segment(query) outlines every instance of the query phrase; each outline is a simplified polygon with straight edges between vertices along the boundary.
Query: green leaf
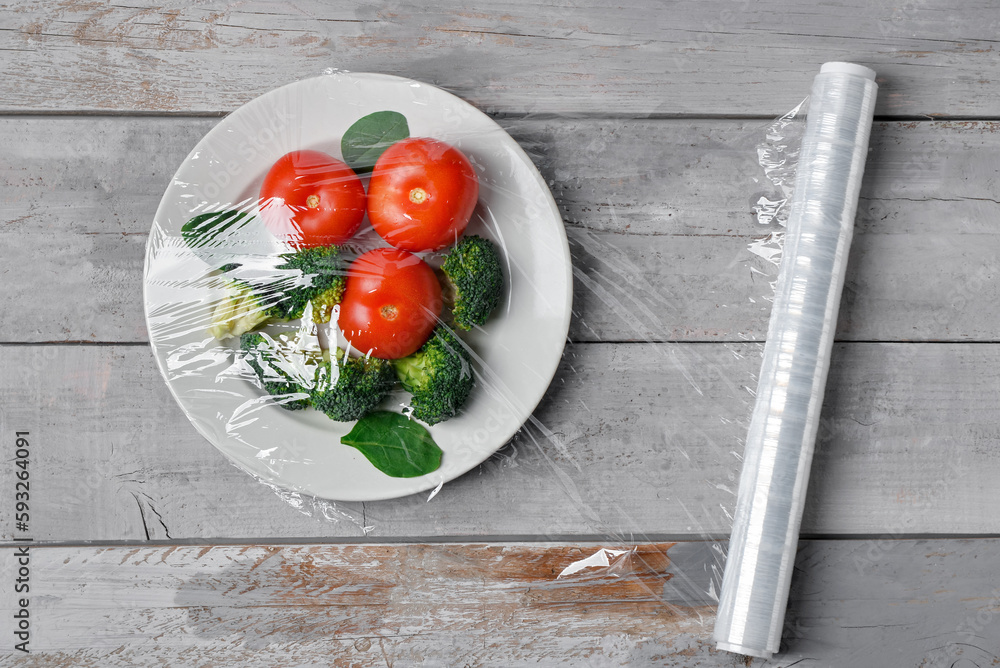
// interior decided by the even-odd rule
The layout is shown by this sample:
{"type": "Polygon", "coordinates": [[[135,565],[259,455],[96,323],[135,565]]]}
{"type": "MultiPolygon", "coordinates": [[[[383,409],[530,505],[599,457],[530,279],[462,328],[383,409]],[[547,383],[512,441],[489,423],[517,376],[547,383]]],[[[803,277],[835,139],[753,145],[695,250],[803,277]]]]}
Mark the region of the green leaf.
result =
{"type": "Polygon", "coordinates": [[[239,229],[251,221],[252,217],[249,213],[236,210],[229,210],[225,211],[205,213],[195,216],[182,226],[181,233],[184,241],[193,249],[217,245],[216,242],[230,230],[234,231],[239,229]]]}
{"type": "Polygon", "coordinates": [[[341,443],[356,448],[379,470],[392,477],[403,478],[417,477],[437,470],[440,466],[442,452],[425,427],[401,414],[387,411],[373,411],[359,420],[348,434],[341,438],[341,443]]]}
{"type": "Polygon", "coordinates": [[[353,124],[342,137],[341,148],[344,161],[358,173],[370,172],[381,154],[393,143],[409,137],[408,122],[403,114],[393,111],[381,111],[364,116],[353,124]]]}

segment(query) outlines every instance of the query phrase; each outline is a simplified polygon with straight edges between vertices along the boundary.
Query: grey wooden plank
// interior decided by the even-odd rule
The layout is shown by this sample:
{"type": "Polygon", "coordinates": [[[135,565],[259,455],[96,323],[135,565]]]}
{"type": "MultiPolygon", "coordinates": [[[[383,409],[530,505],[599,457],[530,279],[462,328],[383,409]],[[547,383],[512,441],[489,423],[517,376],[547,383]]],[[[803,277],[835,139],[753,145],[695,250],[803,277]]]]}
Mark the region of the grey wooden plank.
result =
{"type": "MultiPolygon", "coordinates": [[[[542,543],[414,545],[272,545],[30,548],[30,637],[26,656],[6,644],[0,652],[1,665],[36,666],[230,665],[561,666],[916,666],[988,665],[1000,655],[995,578],[998,539],[958,540],[804,541],[800,544],[781,653],[766,663],[716,651],[710,637],[715,614],[706,591],[721,558],[711,543],[645,544],[542,543]],[[570,564],[600,553],[612,564],[558,577],[570,564]],[[675,583],[685,580],[687,593],[675,583]]],[[[3,548],[0,563],[3,621],[8,639],[18,600],[10,590],[17,564],[12,548],[3,548]]]]}
{"type": "Polygon", "coordinates": [[[633,2],[609,12],[601,2],[564,4],[515,1],[473,5],[455,0],[416,5],[393,1],[379,5],[330,4],[312,0],[286,5],[257,1],[234,5],[215,1],[191,6],[144,2],[121,5],[94,5],[77,0],[58,4],[17,1],[7,5],[5,28],[0,34],[6,110],[227,111],[270,89],[333,67],[354,71],[376,71],[412,77],[446,87],[484,109],[505,112],[652,114],[778,114],[804,97],[821,62],[846,59],[872,65],[880,72],[882,89],[877,114],[994,116],[1000,113],[992,85],[1000,67],[992,56],[996,22],[995,8],[987,1],[960,3],[936,0],[900,5],[849,0],[833,3],[813,1],[790,6],[784,2],[633,2]]]}
{"type": "MultiPolygon", "coordinates": [[[[568,226],[576,274],[572,340],[733,341],[765,337],[774,267],[748,251],[748,245],[769,231],[755,222],[750,208],[769,188],[754,180],[755,144],[764,136],[761,122],[589,120],[504,120],[504,125],[530,154],[552,189],[568,226]]],[[[0,169],[0,259],[8,301],[29,307],[0,323],[1,341],[146,341],[141,295],[141,271],[145,240],[159,200],[174,170],[215,120],[167,118],[0,118],[0,140],[7,148],[7,160],[0,169]]],[[[998,340],[993,315],[1000,300],[996,255],[997,171],[993,157],[1000,148],[1000,124],[991,122],[878,123],[875,128],[837,336],[842,340],[998,340]]]]}
{"type": "MultiPolygon", "coordinates": [[[[369,537],[478,536],[715,536],[729,532],[760,344],[572,344],[552,386],[527,427],[485,464],[447,485],[435,496],[419,495],[393,501],[335,505],[328,521],[305,499],[310,518],[231,465],[188,424],[170,396],[147,349],[141,346],[0,346],[0,434],[29,431],[33,440],[31,535],[39,541],[95,541],[165,539],[251,539],[340,536],[360,540],[369,526],[369,537]]],[[[1000,421],[994,406],[1000,383],[1000,350],[994,345],[846,343],[836,347],[802,531],[807,534],[856,534],[997,533],[997,521],[1000,421]]],[[[8,458],[2,478],[12,483],[13,465],[8,458]]],[[[10,541],[15,527],[7,524],[0,537],[10,541]]]]}

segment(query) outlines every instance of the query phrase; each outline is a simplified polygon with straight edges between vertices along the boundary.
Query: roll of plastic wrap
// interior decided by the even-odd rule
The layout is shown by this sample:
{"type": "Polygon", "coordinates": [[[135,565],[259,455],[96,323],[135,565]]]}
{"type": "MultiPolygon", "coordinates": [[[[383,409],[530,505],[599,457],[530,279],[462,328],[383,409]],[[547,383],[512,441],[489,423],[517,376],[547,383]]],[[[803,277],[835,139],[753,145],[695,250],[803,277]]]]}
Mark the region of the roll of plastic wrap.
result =
{"type": "Polygon", "coordinates": [[[876,99],[875,72],[850,63],[826,63],[814,81],[787,226],[785,242],[752,418],[744,451],[744,461],[714,634],[719,649],[766,658],[778,652],[839,306],[876,99]]]}

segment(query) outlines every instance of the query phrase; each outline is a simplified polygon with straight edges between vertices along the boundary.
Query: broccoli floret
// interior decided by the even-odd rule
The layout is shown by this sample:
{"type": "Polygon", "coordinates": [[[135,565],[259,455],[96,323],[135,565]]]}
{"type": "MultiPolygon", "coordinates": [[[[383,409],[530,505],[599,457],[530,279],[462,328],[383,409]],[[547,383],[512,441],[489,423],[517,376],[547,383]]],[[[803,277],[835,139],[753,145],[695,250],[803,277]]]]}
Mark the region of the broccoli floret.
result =
{"type": "MultiPolygon", "coordinates": [[[[339,252],[336,245],[304,249],[281,255],[283,262],[275,268],[285,272],[298,271],[297,275],[282,276],[278,279],[265,282],[228,278],[228,296],[216,306],[208,333],[218,339],[240,336],[269,322],[294,320],[302,317],[308,304],[312,304],[313,322],[324,323],[330,320],[332,308],[342,300],[346,281],[339,262],[339,252]]],[[[219,269],[224,274],[231,273],[242,265],[230,262],[219,269]]]]}
{"type": "MultiPolygon", "coordinates": [[[[251,331],[268,322],[282,319],[283,312],[273,303],[268,303],[262,295],[243,279],[228,279],[227,296],[217,304],[213,312],[211,325],[208,330],[209,334],[220,340],[238,336],[251,331]]],[[[240,265],[225,265],[224,271],[231,271],[240,265]]]]}
{"type": "Polygon", "coordinates": [[[470,394],[474,381],[471,356],[454,334],[446,328],[438,326],[430,338],[414,355],[397,360],[393,364],[397,375],[404,388],[413,394],[411,404],[412,416],[431,425],[455,416],[470,394]]]}
{"type": "Polygon", "coordinates": [[[329,362],[326,387],[321,386],[312,392],[312,405],[335,421],[351,421],[359,419],[367,413],[376,408],[395,383],[396,377],[391,363],[385,360],[371,357],[354,357],[346,356],[344,351],[338,347],[335,358],[329,362]]]}
{"type": "Polygon", "coordinates": [[[445,293],[448,299],[453,302],[452,313],[454,326],[466,331],[485,323],[501,301],[504,284],[501,259],[493,243],[484,238],[475,235],[464,237],[447,256],[441,268],[447,279],[445,293]]]}
{"type": "Polygon", "coordinates": [[[323,364],[323,359],[320,354],[309,351],[296,350],[292,347],[284,345],[259,332],[245,332],[240,341],[243,358],[253,370],[264,390],[271,395],[287,398],[278,404],[288,410],[299,410],[310,406],[310,397],[292,395],[308,395],[316,386],[323,364]]]}
{"type": "Polygon", "coordinates": [[[341,302],[346,284],[345,274],[339,262],[339,250],[337,246],[324,246],[304,249],[282,255],[283,263],[277,266],[277,270],[297,270],[310,279],[308,283],[283,291],[282,297],[278,304],[283,313],[283,319],[290,320],[302,317],[307,304],[312,303],[314,322],[323,323],[330,321],[332,308],[341,302]]]}

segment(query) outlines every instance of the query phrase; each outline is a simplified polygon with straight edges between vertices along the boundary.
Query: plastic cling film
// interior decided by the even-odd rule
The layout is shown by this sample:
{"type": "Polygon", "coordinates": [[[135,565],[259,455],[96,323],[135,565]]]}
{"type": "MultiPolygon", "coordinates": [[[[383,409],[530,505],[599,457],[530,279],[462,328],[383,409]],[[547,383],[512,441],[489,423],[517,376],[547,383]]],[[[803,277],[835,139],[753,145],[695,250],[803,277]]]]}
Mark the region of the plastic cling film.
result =
{"type": "MultiPolygon", "coordinates": [[[[196,429],[237,465],[270,486],[312,498],[360,503],[434,491],[484,461],[517,433],[542,398],[561,359],[572,309],[572,270],[568,243],[557,205],[530,158],[495,121],[449,92],[417,81],[380,74],[335,72],[287,85],[256,98],[226,117],[200,141],[177,171],[160,204],[148,242],[144,282],[147,323],[154,355],[172,394],[196,429]],[[352,295],[352,281],[381,281],[377,296],[367,282],[352,295]],[[446,181],[432,178],[434,168],[452,176],[446,181]]],[[[331,518],[339,515],[308,501],[298,509],[331,518]]]]}
{"type": "MultiPolygon", "coordinates": [[[[688,226],[662,214],[663,195],[687,212],[700,197],[686,182],[703,176],[685,168],[677,151],[664,152],[654,165],[658,179],[649,181],[649,166],[608,175],[597,158],[615,151],[621,164],[662,129],[659,124],[564,118],[492,119],[448,92],[417,81],[376,74],[333,72],[268,92],[227,116],[204,137],[180,166],[160,204],[146,248],[145,306],[152,349],[170,390],[197,431],[239,466],[304,514],[341,522],[345,531],[381,531],[398,517],[418,517],[427,500],[442,505],[469,502],[478,477],[498,508],[557,508],[536,522],[537,533],[600,535],[617,546],[682,531],[699,538],[728,533],[735,490],[713,481],[734,479],[738,461],[730,445],[749,419],[754,345],[735,346],[704,356],[701,347],[686,345],[693,322],[706,332],[715,328],[703,320],[704,304],[733,299],[726,289],[696,299],[674,273],[664,273],[657,254],[672,250],[660,228],[688,226]],[[502,255],[505,283],[502,301],[484,325],[459,333],[477,384],[457,417],[427,427],[444,453],[440,469],[424,476],[390,479],[340,440],[352,425],[331,421],[314,406],[295,411],[336,369],[319,378],[312,371],[343,342],[336,312],[271,319],[257,328],[252,317],[282,306],[288,293],[313,286],[318,273],[289,265],[283,256],[296,250],[265,225],[261,188],[270,167],[291,150],[309,150],[344,159],[343,137],[357,120],[387,110],[406,117],[410,135],[445,140],[465,153],[479,176],[479,200],[466,233],[491,239],[502,255]],[[663,521],[648,497],[661,487],[680,488],[691,477],[714,484],[716,499],[692,506],[686,494],[670,495],[672,522],[663,521]],[[253,354],[245,354],[240,336],[218,337],[215,325],[257,298],[243,320],[261,339],[253,354]],[[625,470],[641,479],[642,493],[622,488],[617,476],[625,470]],[[634,400],[669,396],[669,406],[648,410],[634,400]],[[295,383],[277,395],[268,391],[284,378],[295,383]],[[571,349],[562,356],[572,312],[571,349]],[[257,353],[262,347],[276,351],[266,363],[257,353]]],[[[745,175],[754,167],[760,126],[739,123],[725,129],[714,168],[745,175]]],[[[341,273],[359,253],[388,244],[364,222],[331,268],[341,273]]],[[[378,408],[405,414],[411,396],[397,383],[378,408]]],[[[744,204],[750,185],[726,176],[730,201],[744,204]]],[[[420,254],[437,269],[446,250],[420,254]]],[[[485,528],[473,525],[442,530],[473,534],[485,528]]],[[[707,235],[694,243],[716,243],[707,235]]],[[[689,146],[685,132],[676,141],[689,146]]]]}
{"type": "Polygon", "coordinates": [[[769,231],[769,235],[754,240],[748,247],[751,253],[762,258],[773,266],[779,266],[790,202],[792,198],[799,149],[803,127],[801,119],[806,99],[794,108],[774,121],[765,129],[764,138],[756,147],[757,161],[775,191],[756,194],[752,206],[757,223],[769,231]]]}
{"type": "MultiPolygon", "coordinates": [[[[554,587],[588,586],[606,577],[631,578],[643,603],[710,625],[720,589],[725,538],[731,530],[741,461],[738,444],[749,426],[765,328],[775,266],[745,252],[745,238],[765,228],[778,231],[794,171],[799,125],[795,110],[770,125],[743,121],[656,121],[560,117],[491,118],[447,92],[417,81],[381,75],[334,72],[271,91],[222,119],[181,164],[156,214],[147,248],[145,307],[153,351],[167,385],[198,433],[290,507],[317,520],[316,534],[394,539],[411,535],[475,536],[487,541],[527,535],[557,540],[586,537],[603,549],[570,554],[552,570],[554,587]],[[342,138],[357,120],[386,110],[405,115],[411,137],[434,137],[462,150],[479,176],[479,199],[466,232],[492,240],[502,256],[503,300],[483,325],[458,333],[476,381],[468,401],[454,418],[426,427],[443,453],[440,468],[423,476],[391,478],[341,439],[352,425],[331,420],[313,405],[294,411],[339,370],[322,371],[345,345],[338,308],[314,303],[297,318],[274,318],[257,328],[252,316],[280,306],[291,292],[314,287],[327,273],[290,265],[283,256],[296,250],[267,227],[260,192],[271,165],[298,148],[346,159],[342,138]],[[259,299],[242,322],[261,338],[251,355],[238,336],[216,337],[215,320],[233,320],[223,303],[250,304],[249,287],[259,299]],[[762,193],[778,204],[777,216],[757,223],[749,214],[762,193]],[[739,263],[769,278],[754,281],[739,263]],[[275,395],[267,387],[292,384],[275,395]],[[707,139],[692,145],[692,132],[707,139]]],[[[358,255],[388,245],[367,218],[329,267],[343,275],[358,255]]],[[[398,382],[378,407],[405,416],[412,395],[398,382]]],[[[418,254],[438,270],[446,250],[418,254]]]]}
{"type": "Polygon", "coordinates": [[[787,234],[768,331],[755,404],[744,453],[744,461],[714,635],[720,649],[766,658],[778,651],[827,374],[877,93],[873,70],[846,63],[826,63],[814,81],[787,226],[787,234]]]}

